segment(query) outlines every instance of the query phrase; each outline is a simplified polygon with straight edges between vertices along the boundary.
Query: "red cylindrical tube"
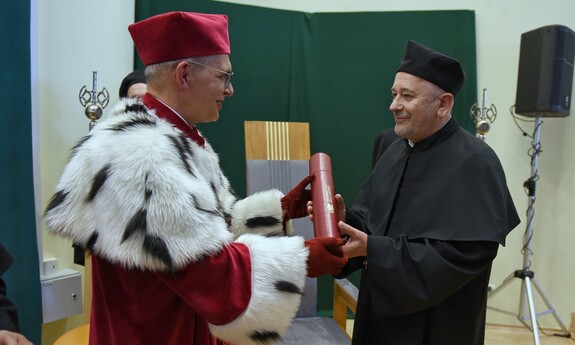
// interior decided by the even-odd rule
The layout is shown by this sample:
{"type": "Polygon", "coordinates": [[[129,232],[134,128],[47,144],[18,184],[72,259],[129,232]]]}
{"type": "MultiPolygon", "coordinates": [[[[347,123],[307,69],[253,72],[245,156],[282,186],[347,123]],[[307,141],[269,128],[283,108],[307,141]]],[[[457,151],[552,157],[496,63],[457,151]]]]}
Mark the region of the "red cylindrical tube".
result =
{"type": "Polygon", "coordinates": [[[315,176],[311,184],[311,190],[313,206],[313,213],[314,233],[315,237],[331,237],[340,238],[341,236],[338,226],[338,219],[336,207],[335,194],[332,172],[331,159],[329,155],[320,152],[313,155],[310,160],[309,167],[310,174],[315,176]]]}

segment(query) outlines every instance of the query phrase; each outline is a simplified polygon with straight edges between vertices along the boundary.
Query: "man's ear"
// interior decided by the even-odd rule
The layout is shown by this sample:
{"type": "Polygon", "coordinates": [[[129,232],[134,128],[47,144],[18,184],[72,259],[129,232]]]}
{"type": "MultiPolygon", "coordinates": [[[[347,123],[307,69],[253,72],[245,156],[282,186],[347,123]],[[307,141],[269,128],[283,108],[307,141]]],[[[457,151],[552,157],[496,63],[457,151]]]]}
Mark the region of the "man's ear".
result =
{"type": "Polygon", "coordinates": [[[454,98],[453,94],[449,93],[443,93],[443,94],[439,96],[439,98],[440,104],[438,109],[437,112],[438,117],[444,117],[450,114],[451,114],[451,110],[454,102],[454,98]]]}
{"type": "Polygon", "coordinates": [[[190,87],[191,79],[191,68],[190,63],[184,60],[178,63],[175,68],[176,74],[175,72],[176,84],[181,88],[188,88],[190,87]]]}

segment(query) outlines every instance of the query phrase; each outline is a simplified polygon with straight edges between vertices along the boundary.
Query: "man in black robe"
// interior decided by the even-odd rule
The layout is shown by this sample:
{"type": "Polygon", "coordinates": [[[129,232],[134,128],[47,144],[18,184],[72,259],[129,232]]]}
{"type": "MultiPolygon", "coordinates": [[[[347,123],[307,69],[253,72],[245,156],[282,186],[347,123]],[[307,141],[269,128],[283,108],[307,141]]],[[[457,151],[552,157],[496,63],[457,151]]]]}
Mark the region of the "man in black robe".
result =
{"type": "Polygon", "coordinates": [[[350,236],[343,250],[351,258],[339,277],[343,277],[358,269],[362,270],[359,296],[352,344],[357,345],[475,345],[484,343],[487,291],[492,262],[500,244],[504,246],[506,236],[520,221],[508,190],[503,169],[494,151],[484,142],[459,127],[451,115],[455,95],[463,83],[464,74],[458,61],[437,52],[416,42],[410,41],[391,88],[393,99],[390,107],[396,123],[395,131],[402,139],[393,142],[381,156],[352,206],[346,211],[341,196],[337,196],[340,219],[346,219],[346,223],[340,222],[341,233],[350,236]]]}

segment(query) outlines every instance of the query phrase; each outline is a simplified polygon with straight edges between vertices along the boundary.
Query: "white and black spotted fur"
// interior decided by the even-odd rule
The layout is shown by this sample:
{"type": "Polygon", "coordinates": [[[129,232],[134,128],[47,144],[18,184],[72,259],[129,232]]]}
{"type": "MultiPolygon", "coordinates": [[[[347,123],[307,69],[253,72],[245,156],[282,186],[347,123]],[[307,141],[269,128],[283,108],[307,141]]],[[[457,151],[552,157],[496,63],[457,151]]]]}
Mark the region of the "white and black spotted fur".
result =
{"type": "Polygon", "coordinates": [[[301,298],[306,270],[307,251],[301,237],[277,237],[285,232],[282,226],[281,192],[274,190],[259,193],[241,200],[237,200],[220,168],[218,159],[208,142],[203,149],[173,126],[157,117],[140,103],[125,99],[116,106],[112,114],[102,119],[72,150],[70,159],[57,186],[57,191],[46,208],[45,219],[50,232],[70,239],[76,244],[89,249],[92,253],[128,267],[156,271],[175,271],[218,251],[224,246],[234,241],[245,243],[250,249],[253,278],[252,296],[245,312],[230,324],[210,327],[215,335],[233,344],[274,344],[280,339],[295,315],[301,298]]]}

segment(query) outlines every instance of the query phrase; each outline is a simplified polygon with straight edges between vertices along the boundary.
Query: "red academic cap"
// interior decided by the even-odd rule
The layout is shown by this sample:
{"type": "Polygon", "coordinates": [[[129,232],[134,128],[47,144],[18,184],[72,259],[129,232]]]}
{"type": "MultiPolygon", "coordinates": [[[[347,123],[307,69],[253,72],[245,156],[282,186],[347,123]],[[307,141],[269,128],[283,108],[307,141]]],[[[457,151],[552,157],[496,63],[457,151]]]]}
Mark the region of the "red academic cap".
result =
{"type": "Polygon", "coordinates": [[[230,47],[228,29],[228,20],[226,15],[216,14],[208,14],[188,12],[170,12],[151,17],[131,25],[128,28],[142,61],[146,66],[158,63],[195,57],[223,54],[230,54],[230,47]]]}

